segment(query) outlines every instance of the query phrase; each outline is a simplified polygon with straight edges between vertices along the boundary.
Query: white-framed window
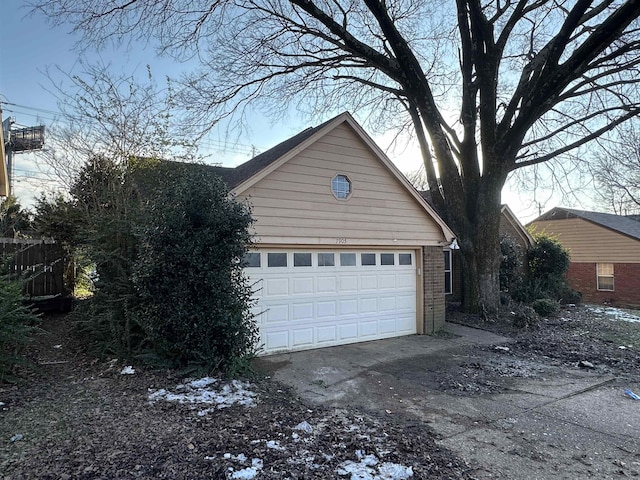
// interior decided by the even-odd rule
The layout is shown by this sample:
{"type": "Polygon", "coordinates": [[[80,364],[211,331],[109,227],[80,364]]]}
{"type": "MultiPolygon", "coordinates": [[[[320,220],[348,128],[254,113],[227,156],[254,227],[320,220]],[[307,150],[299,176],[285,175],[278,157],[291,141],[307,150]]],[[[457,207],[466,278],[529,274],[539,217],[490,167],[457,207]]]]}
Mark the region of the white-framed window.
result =
{"type": "Polygon", "coordinates": [[[610,263],[597,263],[597,290],[606,291],[614,291],[614,264],[610,263]]]}
{"type": "Polygon", "coordinates": [[[452,294],[452,258],[451,254],[452,254],[451,250],[446,250],[442,253],[444,253],[444,294],[452,294]]]}
{"type": "Polygon", "coordinates": [[[399,265],[412,265],[412,254],[410,253],[399,253],[398,257],[399,261],[399,265]]]}
{"type": "Polygon", "coordinates": [[[376,264],[376,254],[374,253],[362,253],[360,254],[361,258],[361,265],[364,266],[375,266],[376,264]]]}
{"type": "Polygon", "coordinates": [[[287,267],[287,253],[281,252],[267,252],[267,268],[282,267],[287,267]]]}
{"type": "Polygon", "coordinates": [[[352,191],[351,186],[351,182],[349,178],[345,175],[341,174],[337,174],[332,180],[331,184],[331,188],[334,195],[337,199],[347,199],[350,195],[352,191]]]}
{"type": "Polygon", "coordinates": [[[294,255],[294,267],[311,267],[312,265],[312,254],[310,253],[302,253],[296,252],[292,255],[294,255]]]}
{"type": "Polygon", "coordinates": [[[319,253],[317,255],[318,265],[319,267],[332,266],[330,267],[335,266],[335,258],[334,253],[319,253]]]}
{"type": "Polygon", "coordinates": [[[356,254],[354,253],[340,253],[340,266],[356,266],[356,254]]]}
{"type": "Polygon", "coordinates": [[[259,252],[247,252],[244,257],[244,261],[245,267],[250,268],[257,268],[261,267],[261,257],[259,252]]]}
{"type": "Polygon", "coordinates": [[[395,254],[393,253],[381,253],[380,256],[380,264],[385,266],[394,265],[395,265],[395,254]]]}

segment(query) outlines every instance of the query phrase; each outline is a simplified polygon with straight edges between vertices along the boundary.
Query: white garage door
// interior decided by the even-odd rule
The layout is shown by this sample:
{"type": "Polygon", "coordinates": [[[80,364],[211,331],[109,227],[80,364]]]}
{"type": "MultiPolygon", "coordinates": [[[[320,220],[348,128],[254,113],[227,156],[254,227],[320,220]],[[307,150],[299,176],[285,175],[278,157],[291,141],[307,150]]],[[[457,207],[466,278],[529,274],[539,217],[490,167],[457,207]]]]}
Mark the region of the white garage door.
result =
{"type": "Polygon", "coordinates": [[[252,283],[257,304],[254,310],[259,327],[263,354],[322,347],[385,338],[416,333],[416,260],[413,251],[300,251],[266,249],[248,253],[246,271],[252,283]]]}

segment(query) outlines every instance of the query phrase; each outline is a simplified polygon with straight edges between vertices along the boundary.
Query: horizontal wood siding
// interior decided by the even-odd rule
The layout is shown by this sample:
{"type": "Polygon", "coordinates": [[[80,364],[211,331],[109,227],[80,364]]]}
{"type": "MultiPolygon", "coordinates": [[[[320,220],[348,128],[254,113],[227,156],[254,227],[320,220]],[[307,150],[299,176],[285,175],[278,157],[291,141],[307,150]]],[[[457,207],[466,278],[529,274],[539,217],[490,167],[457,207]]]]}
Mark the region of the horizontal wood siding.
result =
{"type": "Polygon", "coordinates": [[[569,219],[546,221],[540,221],[533,223],[536,232],[544,232],[556,236],[562,245],[570,250],[571,262],[622,263],[640,263],[640,241],[601,226],[592,223],[583,219],[573,218],[569,219]]]}
{"type": "Polygon", "coordinates": [[[272,244],[343,245],[377,245],[402,246],[435,245],[444,240],[441,229],[422,207],[391,174],[347,124],[342,124],[243,193],[253,206],[253,214],[256,219],[255,230],[257,242],[272,244]],[[345,174],[351,180],[352,192],[347,200],[337,200],[331,192],[331,181],[337,174],[345,174]]]}

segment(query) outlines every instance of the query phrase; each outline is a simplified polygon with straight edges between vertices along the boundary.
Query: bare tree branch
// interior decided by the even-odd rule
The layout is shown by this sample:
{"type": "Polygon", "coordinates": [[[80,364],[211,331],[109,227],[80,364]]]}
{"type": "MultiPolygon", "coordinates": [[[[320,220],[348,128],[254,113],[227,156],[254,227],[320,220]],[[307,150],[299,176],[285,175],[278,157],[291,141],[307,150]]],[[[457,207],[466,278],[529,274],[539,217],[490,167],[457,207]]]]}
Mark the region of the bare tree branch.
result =
{"type": "MultiPolygon", "coordinates": [[[[492,279],[497,267],[497,239],[500,192],[510,172],[550,161],[561,175],[571,170],[580,150],[640,113],[640,1],[634,0],[378,0],[133,0],[115,4],[109,0],[33,0],[36,9],[58,23],[71,22],[86,42],[94,45],[140,40],[155,43],[160,51],[180,59],[197,56],[202,67],[181,80],[180,98],[190,114],[189,128],[203,131],[225,118],[246,121],[247,107],[263,108],[276,117],[292,107],[322,117],[343,109],[351,109],[372,128],[401,130],[413,123],[432,194],[442,198],[438,208],[459,237],[464,260],[471,277],[492,279]]],[[[478,299],[480,286],[469,284],[468,298],[478,299]]]]}

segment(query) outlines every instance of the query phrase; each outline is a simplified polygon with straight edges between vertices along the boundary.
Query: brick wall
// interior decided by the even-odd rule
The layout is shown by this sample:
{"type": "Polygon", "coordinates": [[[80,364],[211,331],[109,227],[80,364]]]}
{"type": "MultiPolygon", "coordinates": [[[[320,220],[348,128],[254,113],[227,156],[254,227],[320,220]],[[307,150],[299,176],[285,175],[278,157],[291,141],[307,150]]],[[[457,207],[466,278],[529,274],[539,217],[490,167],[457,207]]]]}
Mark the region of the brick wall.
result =
{"type": "Polygon", "coordinates": [[[596,263],[571,263],[567,275],[567,279],[572,288],[582,292],[584,301],[590,303],[609,303],[622,306],[640,306],[640,264],[618,263],[614,263],[614,291],[598,291],[596,280],[596,263]]]}
{"type": "Polygon", "coordinates": [[[433,333],[440,330],[444,327],[445,315],[444,272],[444,263],[442,247],[423,247],[423,270],[424,292],[424,333],[433,333]]]}

